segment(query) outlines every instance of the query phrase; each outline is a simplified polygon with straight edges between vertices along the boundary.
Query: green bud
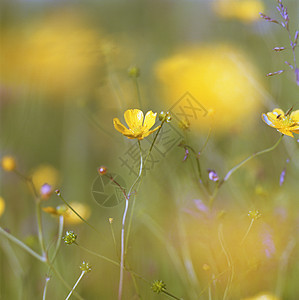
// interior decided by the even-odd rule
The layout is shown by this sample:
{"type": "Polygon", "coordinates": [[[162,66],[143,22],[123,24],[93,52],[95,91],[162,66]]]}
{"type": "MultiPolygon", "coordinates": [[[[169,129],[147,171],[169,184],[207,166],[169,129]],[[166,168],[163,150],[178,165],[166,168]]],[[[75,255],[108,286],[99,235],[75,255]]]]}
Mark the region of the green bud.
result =
{"type": "Polygon", "coordinates": [[[81,265],[80,266],[80,270],[86,272],[86,273],[90,272],[92,268],[91,269],[91,265],[87,262],[83,261],[81,265]]]}
{"type": "Polygon", "coordinates": [[[140,75],[140,69],[137,67],[130,67],[128,70],[128,75],[133,78],[138,78],[140,75]]]}
{"type": "Polygon", "coordinates": [[[66,244],[70,245],[74,243],[75,243],[75,242],[77,238],[77,234],[76,234],[72,231],[67,231],[64,237],[62,238],[66,244]]]}
{"type": "Polygon", "coordinates": [[[155,280],[152,284],[151,288],[154,292],[159,293],[160,293],[164,290],[166,289],[166,284],[161,280],[155,280]]]}

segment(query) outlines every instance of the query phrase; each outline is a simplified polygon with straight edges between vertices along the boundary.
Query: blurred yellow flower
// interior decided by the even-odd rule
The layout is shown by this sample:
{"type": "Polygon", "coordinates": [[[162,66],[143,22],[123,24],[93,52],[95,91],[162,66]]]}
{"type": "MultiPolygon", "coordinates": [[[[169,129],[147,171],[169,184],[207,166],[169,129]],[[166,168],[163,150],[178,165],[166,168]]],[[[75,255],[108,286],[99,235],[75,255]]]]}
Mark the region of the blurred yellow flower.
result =
{"type": "Polygon", "coordinates": [[[260,0],[217,0],[213,2],[213,8],[216,13],[220,16],[224,18],[228,18],[237,19],[244,22],[251,22],[255,21],[260,18],[259,13],[264,10],[264,3],[260,0]]]}
{"type": "Polygon", "coordinates": [[[130,109],[124,112],[124,117],[126,122],[129,128],[128,129],[122,124],[118,118],[113,118],[113,122],[115,129],[130,139],[136,139],[141,140],[160,128],[159,126],[152,130],[149,129],[155,124],[156,118],[157,113],[153,113],[152,111],[148,111],[145,116],[141,110],[137,109],[130,109]]]}
{"type": "Polygon", "coordinates": [[[2,168],[6,171],[10,172],[15,170],[16,168],[16,164],[15,159],[11,156],[4,156],[1,161],[2,168]]]}
{"type": "MultiPolygon", "coordinates": [[[[91,213],[90,207],[88,205],[78,202],[74,202],[70,203],[70,205],[82,218],[86,220],[90,217],[91,213]]],[[[66,224],[74,225],[77,224],[81,223],[82,221],[72,210],[68,208],[64,214],[66,224]]]]}
{"type": "Polygon", "coordinates": [[[275,108],[272,112],[268,112],[267,114],[263,113],[262,116],[263,121],[268,125],[276,129],[283,134],[286,135],[293,137],[293,133],[299,134],[299,110],[297,110],[291,113],[287,113],[285,114],[281,109],[275,108]]]}
{"type": "Polygon", "coordinates": [[[2,215],[5,209],[5,203],[4,199],[0,196],[0,217],[2,215]]]}
{"type": "MultiPolygon", "coordinates": [[[[56,11],[39,20],[30,22],[21,28],[16,26],[12,29],[3,29],[1,32],[1,43],[0,54],[1,58],[0,67],[0,79],[4,85],[15,87],[28,87],[52,94],[63,93],[73,94],[90,88],[93,83],[95,87],[99,79],[100,71],[104,74],[104,55],[102,51],[106,41],[96,29],[89,26],[82,14],[73,10],[56,11]]],[[[52,99],[63,99],[58,97],[53,97],[52,99]]]]}
{"type": "MultiPolygon", "coordinates": [[[[180,53],[159,62],[156,66],[156,74],[161,83],[161,88],[164,93],[164,98],[168,101],[167,105],[172,106],[172,112],[174,104],[180,107],[180,115],[185,114],[188,118],[191,128],[195,127],[200,128],[210,128],[211,123],[216,130],[216,134],[232,129],[235,131],[250,126],[250,121],[243,122],[245,117],[247,121],[255,118],[260,103],[261,97],[254,85],[257,73],[253,65],[245,54],[232,46],[214,43],[216,44],[192,48],[183,49],[180,53]],[[182,102],[175,104],[177,100],[188,91],[202,107],[203,106],[207,113],[202,117],[191,107],[196,105],[195,101],[190,100],[190,103],[182,102]]],[[[194,108],[199,111],[198,107],[194,108]]]]}
{"type": "Polygon", "coordinates": [[[280,300],[280,298],[279,298],[274,295],[270,293],[260,293],[255,296],[248,298],[244,298],[241,300],[280,300]]]}
{"type": "Polygon", "coordinates": [[[49,185],[54,188],[58,186],[57,185],[59,181],[59,173],[57,169],[50,165],[46,164],[42,165],[40,165],[32,171],[32,180],[38,192],[39,191],[41,190],[43,185],[47,183],[49,185]]]}
{"type": "MultiPolygon", "coordinates": [[[[54,216],[59,216],[63,215],[66,224],[70,224],[73,225],[81,223],[83,221],[66,205],[61,205],[56,207],[54,207],[48,206],[50,207],[42,207],[43,211],[54,216]]],[[[70,203],[70,205],[83,219],[87,220],[90,216],[91,212],[90,207],[85,204],[78,202],[74,202],[70,203]]]]}

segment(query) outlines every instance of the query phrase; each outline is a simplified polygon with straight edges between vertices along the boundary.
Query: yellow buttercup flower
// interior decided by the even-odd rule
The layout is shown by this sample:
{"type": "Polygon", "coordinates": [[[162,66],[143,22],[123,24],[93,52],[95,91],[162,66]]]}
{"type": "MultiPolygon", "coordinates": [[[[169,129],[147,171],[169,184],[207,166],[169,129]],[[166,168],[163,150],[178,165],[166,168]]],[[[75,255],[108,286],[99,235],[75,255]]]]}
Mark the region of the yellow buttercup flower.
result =
{"type": "Polygon", "coordinates": [[[262,116],[263,121],[268,125],[276,129],[283,134],[286,135],[293,137],[293,133],[299,134],[299,110],[297,110],[291,113],[284,113],[283,110],[277,108],[272,111],[273,112],[268,112],[267,114],[263,113],[262,116]]]}
{"type": "Polygon", "coordinates": [[[141,140],[160,128],[159,126],[152,130],[149,129],[155,124],[156,118],[157,113],[153,113],[152,111],[148,111],[145,116],[141,110],[137,109],[130,109],[124,112],[124,117],[129,129],[122,124],[118,118],[113,118],[113,122],[115,129],[130,139],[135,139],[141,140]]]}
{"type": "Polygon", "coordinates": [[[11,156],[4,156],[1,161],[2,168],[6,171],[10,172],[15,170],[16,168],[16,163],[15,159],[11,156]]]}

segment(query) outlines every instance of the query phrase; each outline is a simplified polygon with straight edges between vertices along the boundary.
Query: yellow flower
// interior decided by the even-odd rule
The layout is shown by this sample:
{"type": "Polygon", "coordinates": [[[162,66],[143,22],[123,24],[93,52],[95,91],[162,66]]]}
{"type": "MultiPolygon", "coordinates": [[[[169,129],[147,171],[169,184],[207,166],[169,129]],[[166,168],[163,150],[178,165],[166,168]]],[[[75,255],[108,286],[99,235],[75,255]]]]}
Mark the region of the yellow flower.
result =
{"type": "Polygon", "coordinates": [[[161,127],[159,126],[152,130],[149,129],[155,124],[156,118],[157,113],[153,113],[152,111],[148,111],[145,116],[141,110],[137,109],[130,109],[124,112],[124,117],[129,129],[122,124],[118,118],[113,118],[113,122],[115,129],[130,139],[136,139],[141,140],[161,127]]]}
{"type": "Polygon", "coordinates": [[[9,171],[14,171],[16,168],[16,163],[14,158],[10,156],[5,156],[2,158],[1,165],[2,163],[2,168],[6,171],[11,172],[9,171]]]}
{"type": "MultiPolygon", "coordinates": [[[[42,207],[43,211],[53,216],[64,216],[64,219],[66,224],[75,225],[81,223],[82,221],[70,208],[65,205],[61,205],[56,207],[42,207]]],[[[82,218],[86,220],[90,217],[91,212],[90,207],[84,204],[77,202],[73,202],[69,204],[82,218]]]]}
{"type": "Polygon", "coordinates": [[[260,18],[259,13],[264,10],[264,6],[261,0],[218,0],[213,2],[213,8],[216,13],[220,16],[224,18],[237,19],[244,22],[251,22],[255,21],[260,18]]]}
{"type": "Polygon", "coordinates": [[[268,293],[259,293],[259,294],[249,298],[244,298],[241,300],[280,300],[279,298],[272,294],[268,293]]]}
{"type": "Polygon", "coordinates": [[[299,110],[297,110],[289,114],[290,113],[285,114],[282,110],[277,108],[272,111],[273,112],[268,112],[267,114],[263,113],[262,116],[263,121],[268,125],[276,129],[283,134],[286,135],[293,137],[293,133],[299,134],[299,110]]]}
{"type": "Polygon", "coordinates": [[[45,183],[53,187],[56,187],[59,181],[59,173],[57,169],[50,165],[46,164],[42,164],[33,170],[32,174],[32,180],[37,190],[40,191],[40,190],[45,183]]]}
{"type": "Polygon", "coordinates": [[[5,203],[4,199],[0,196],[0,217],[2,215],[5,209],[5,203]]]}
{"type": "Polygon", "coordinates": [[[258,113],[261,101],[261,97],[253,82],[258,81],[257,72],[254,66],[247,55],[239,49],[231,45],[214,43],[210,45],[199,45],[195,47],[188,47],[184,48],[172,56],[166,58],[158,62],[155,68],[156,74],[160,82],[162,96],[165,101],[165,105],[171,108],[172,115],[180,120],[187,119],[191,125],[190,129],[195,130],[207,130],[212,126],[216,134],[238,130],[241,131],[244,127],[249,128],[251,124],[244,122],[244,118],[254,120],[254,116],[258,113]],[[187,91],[195,98],[185,97],[181,98],[187,91]],[[198,102],[204,108],[207,113],[205,115],[198,105],[198,102]],[[180,99],[176,104],[175,99],[180,99]]]}

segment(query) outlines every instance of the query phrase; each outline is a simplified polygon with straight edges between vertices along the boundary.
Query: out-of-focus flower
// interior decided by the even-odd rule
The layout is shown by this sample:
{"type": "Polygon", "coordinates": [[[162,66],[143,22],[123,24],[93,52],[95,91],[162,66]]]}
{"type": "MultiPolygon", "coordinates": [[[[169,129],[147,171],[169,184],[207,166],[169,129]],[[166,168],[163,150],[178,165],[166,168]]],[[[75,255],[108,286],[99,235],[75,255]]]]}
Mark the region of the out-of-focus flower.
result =
{"type": "Polygon", "coordinates": [[[1,161],[2,168],[6,171],[10,172],[15,170],[16,168],[16,163],[15,159],[11,156],[4,156],[1,161]]]}
{"type": "MultiPolygon", "coordinates": [[[[59,93],[77,94],[81,91],[90,88],[91,84],[95,86],[103,69],[104,61],[104,54],[102,50],[107,42],[105,37],[95,29],[90,26],[81,13],[68,10],[61,10],[53,13],[42,19],[28,23],[28,25],[21,27],[15,26],[12,30],[4,29],[1,33],[1,44],[0,53],[1,57],[0,72],[0,77],[2,84],[14,87],[14,88],[28,86],[32,89],[37,88],[39,92],[44,91],[52,95],[59,93]]],[[[63,98],[54,96],[50,99],[61,99],[63,98]]]]}
{"type": "MultiPolygon", "coordinates": [[[[86,220],[90,217],[91,213],[90,207],[87,205],[83,203],[77,202],[73,202],[69,204],[82,218],[86,220]]],[[[66,224],[70,224],[74,225],[77,224],[82,223],[82,221],[72,210],[68,208],[66,212],[64,213],[65,221],[66,224]]]]}
{"type": "Polygon", "coordinates": [[[46,182],[48,185],[52,187],[56,187],[59,181],[59,173],[57,169],[52,166],[47,164],[42,164],[44,165],[40,165],[32,171],[32,180],[36,188],[36,189],[41,191],[46,182]]]}
{"type": "Polygon", "coordinates": [[[248,215],[251,219],[255,220],[259,219],[262,215],[259,211],[260,210],[252,210],[254,211],[249,211],[248,215]]]}
{"type": "Polygon", "coordinates": [[[128,129],[122,124],[118,118],[114,118],[113,121],[115,129],[130,139],[135,139],[141,140],[160,128],[160,126],[156,127],[155,129],[151,130],[150,129],[155,123],[157,114],[150,111],[147,112],[144,119],[144,115],[142,111],[138,109],[130,109],[124,112],[124,117],[126,122],[129,128],[128,129]]]}
{"type": "Polygon", "coordinates": [[[0,196],[0,216],[4,213],[5,207],[5,203],[4,199],[0,196]]]}
{"type": "MultiPolygon", "coordinates": [[[[42,210],[54,216],[60,216],[60,215],[64,216],[65,223],[68,224],[75,225],[81,223],[82,221],[68,206],[64,205],[61,205],[56,207],[43,207],[42,210]]],[[[82,218],[86,220],[90,217],[91,211],[89,206],[85,204],[77,202],[73,202],[69,204],[82,218]]]]}
{"type": "Polygon", "coordinates": [[[273,238],[273,234],[270,226],[264,224],[263,229],[261,233],[261,236],[263,247],[264,252],[267,258],[271,258],[275,254],[276,250],[275,244],[273,238]]]}
{"type": "Polygon", "coordinates": [[[41,197],[43,200],[47,200],[51,195],[53,191],[52,186],[46,183],[44,184],[43,184],[40,190],[41,197]]]}
{"type": "Polygon", "coordinates": [[[260,293],[252,297],[246,298],[241,299],[243,300],[279,300],[281,299],[272,294],[267,292],[263,292],[261,293],[260,293]]]}
{"type": "Polygon", "coordinates": [[[286,135],[293,137],[293,133],[299,134],[299,110],[289,113],[284,114],[283,110],[277,108],[272,111],[273,112],[268,112],[267,114],[263,113],[262,116],[263,121],[268,125],[276,129],[283,134],[286,135]]]}
{"type": "Polygon", "coordinates": [[[211,181],[215,181],[215,182],[219,181],[219,177],[216,171],[209,169],[208,170],[208,174],[209,178],[211,181]]]}
{"type": "Polygon", "coordinates": [[[208,129],[212,126],[216,129],[215,133],[222,133],[232,129],[235,131],[250,126],[250,119],[255,119],[260,103],[261,97],[253,83],[257,78],[257,72],[247,56],[232,45],[216,44],[184,49],[179,53],[157,63],[155,70],[156,74],[161,83],[161,88],[164,93],[164,97],[165,101],[170,101],[165,105],[174,106],[172,109],[172,114],[179,119],[184,119],[189,122],[192,128],[199,129],[199,128],[208,129]],[[194,99],[189,98],[185,100],[180,98],[186,93],[188,90],[194,99]],[[175,99],[181,99],[174,107],[175,99]],[[180,115],[174,113],[177,107],[180,115]],[[205,110],[207,114],[203,114],[202,106],[205,110]]]}
{"type": "Polygon", "coordinates": [[[210,265],[206,264],[203,264],[202,269],[205,271],[209,271],[211,269],[210,265]]]}
{"type": "Polygon", "coordinates": [[[244,22],[251,22],[255,21],[260,18],[259,13],[264,10],[264,6],[262,0],[217,0],[213,2],[213,9],[221,18],[237,19],[244,22]]]}

